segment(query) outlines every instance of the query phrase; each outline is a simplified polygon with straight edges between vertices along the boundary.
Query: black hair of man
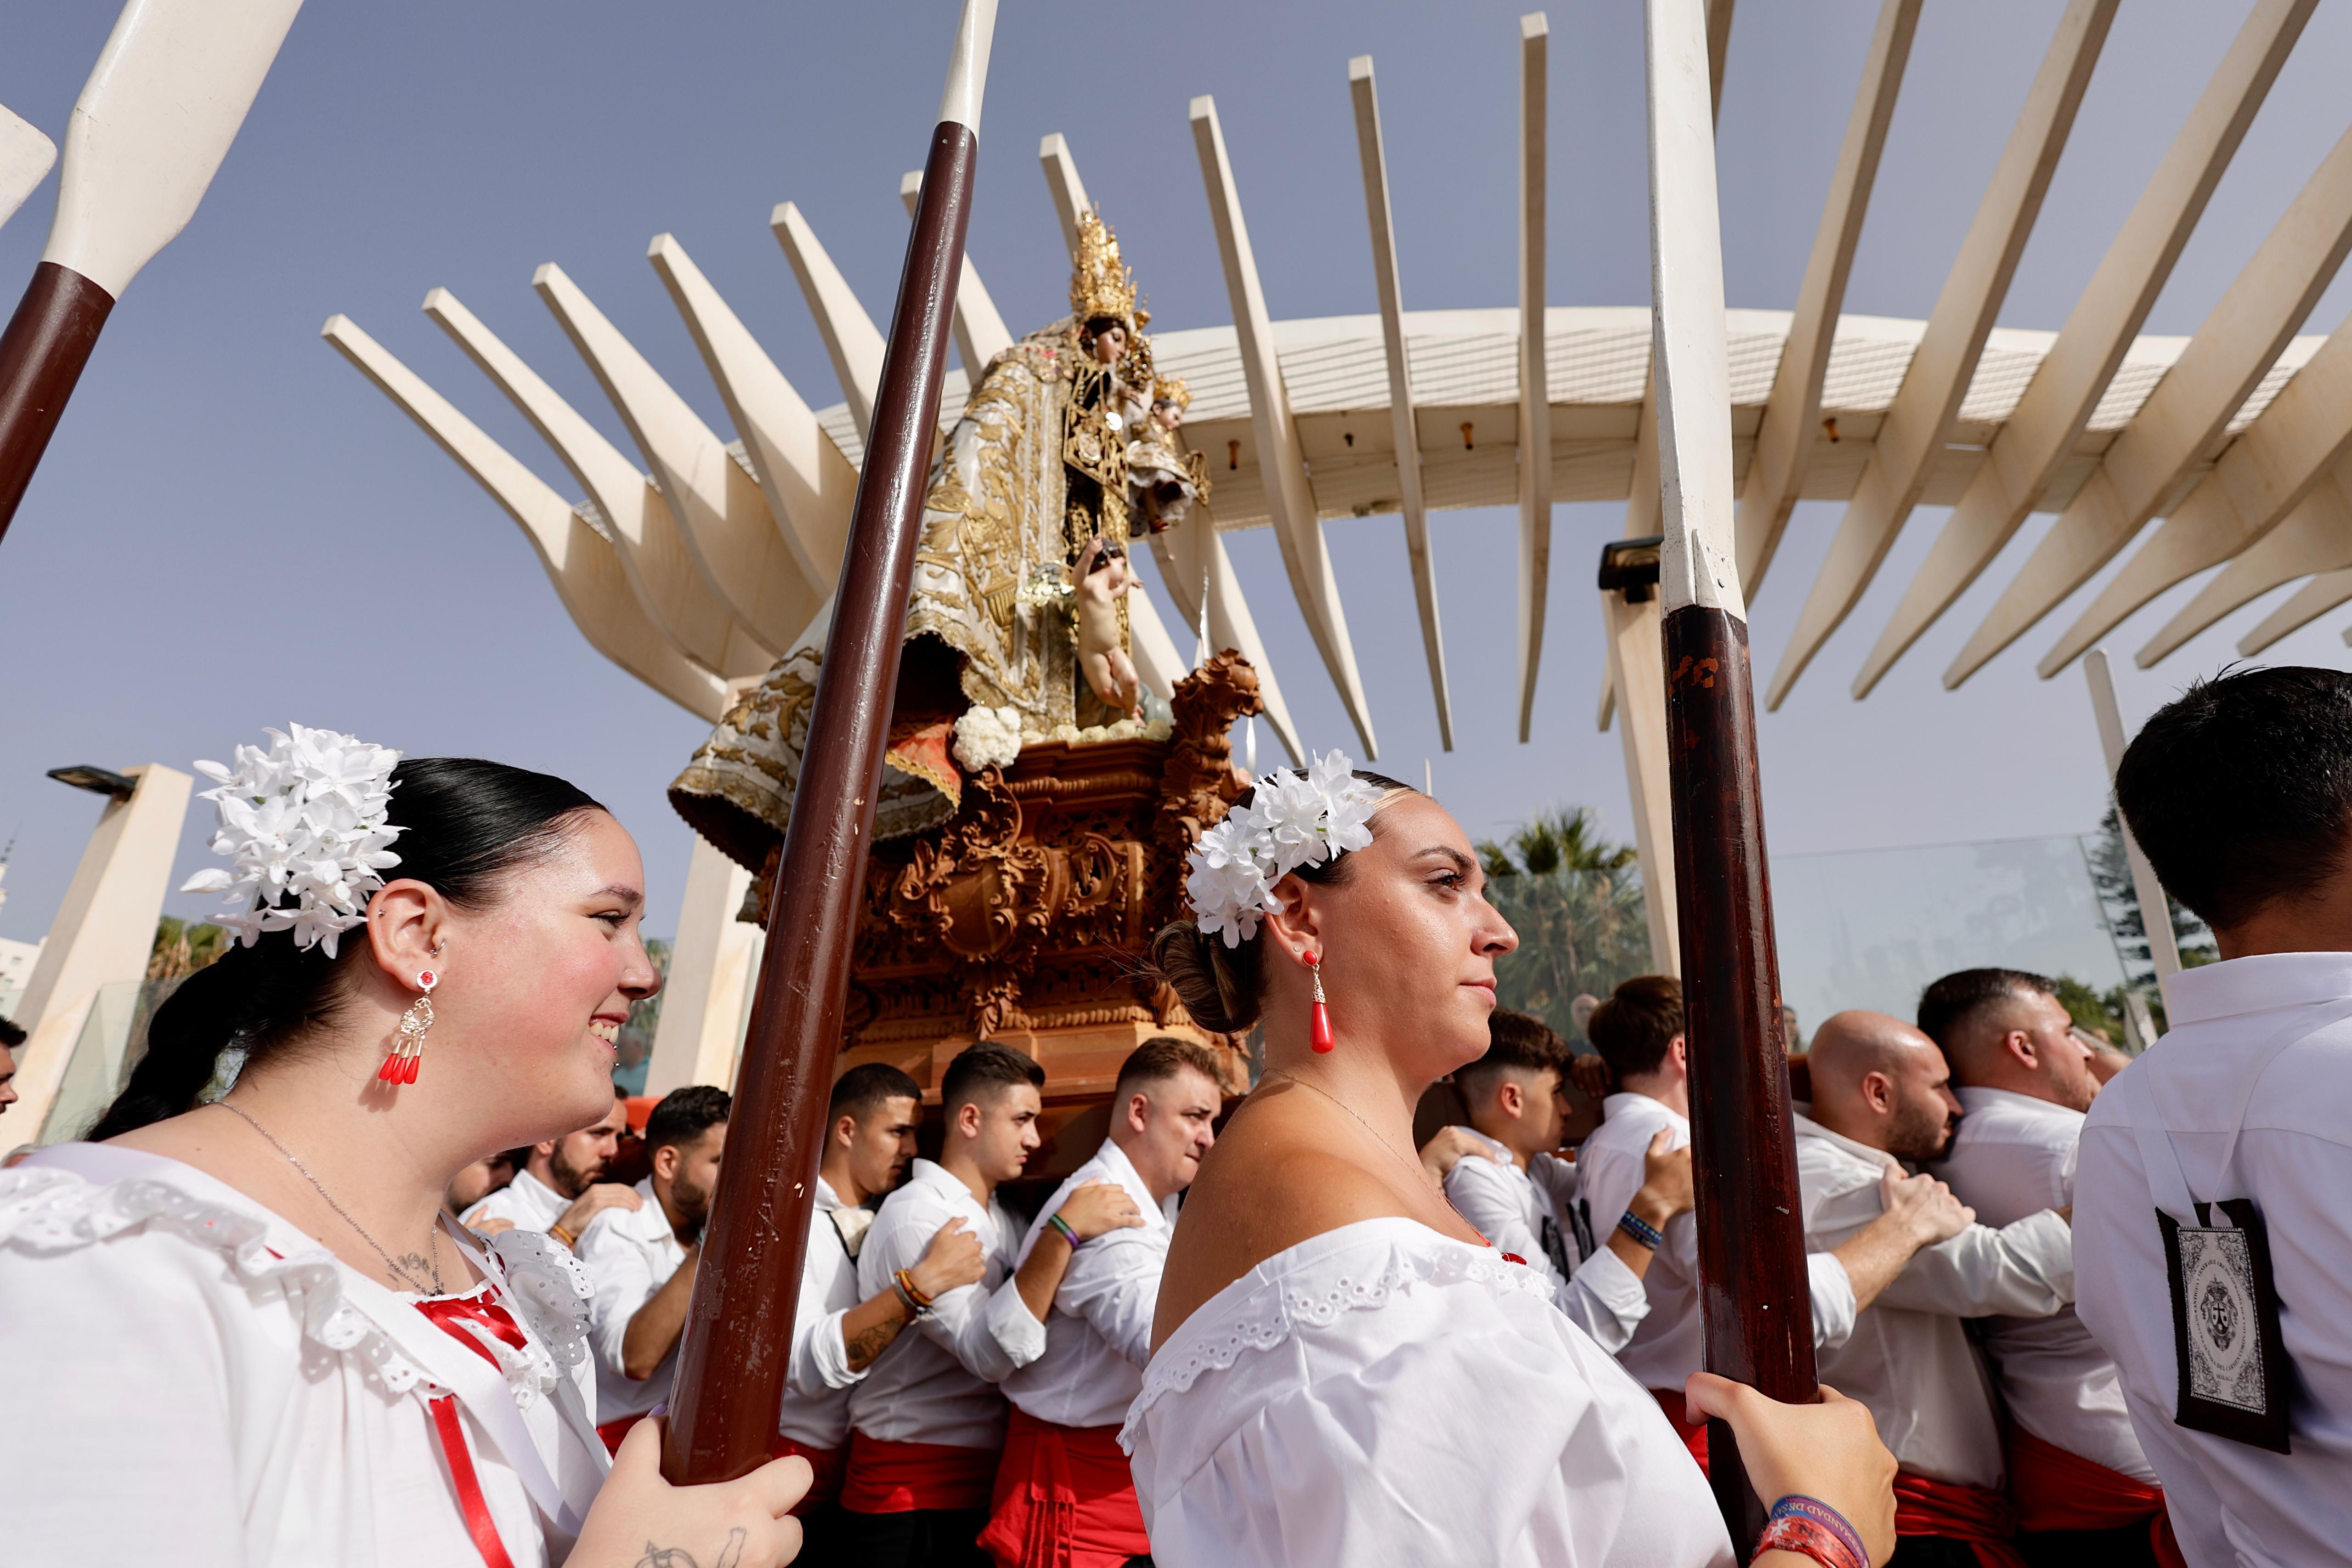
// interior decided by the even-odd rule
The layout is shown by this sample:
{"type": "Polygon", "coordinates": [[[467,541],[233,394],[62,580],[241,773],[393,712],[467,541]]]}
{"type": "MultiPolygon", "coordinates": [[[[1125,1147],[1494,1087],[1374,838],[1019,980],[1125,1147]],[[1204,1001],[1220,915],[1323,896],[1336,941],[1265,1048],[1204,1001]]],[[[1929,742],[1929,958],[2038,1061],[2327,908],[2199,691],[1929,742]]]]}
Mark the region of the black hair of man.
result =
{"type": "Polygon", "coordinates": [[[1656,1072],[1664,1061],[1674,1038],[1685,1031],[1682,988],[1676,977],[1663,975],[1639,975],[1624,981],[1594,1011],[1586,1026],[1586,1035],[1609,1066],[1616,1081],[1656,1072]]]}
{"type": "Polygon", "coordinates": [[[843,1115],[851,1115],[862,1123],[889,1100],[896,1099],[911,1099],[919,1106],[922,1089],[917,1080],[897,1066],[882,1062],[869,1062],[854,1067],[841,1076],[834,1085],[828,1106],[828,1119],[836,1121],[843,1115]]]}
{"type": "Polygon", "coordinates": [[[1223,1093],[1217,1056],[1202,1045],[1179,1037],[1164,1036],[1148,1038],[1129,1053],[1120,1068],[1113,1090],[1113,1106],[1123,1104],[1132,1094],[1167,1082],[1186,1070],[1197,1072],[1223,1093]]]}
{"type": "Polygon", "coordinates": [[[27,1031],[6,1018],[0,1018],[0,1049],[14,1049],[24,1045],[28,1037],[27,1031]]]}
{"type": "Polygon", "coordinates": [[[996,1043],[984,1041],[968,1047],[952,1058],[941,1079],[942,1110],[950,1119],[961,1105],[993,1099],[1013,1088],[1024,1084],[1042,1091],[1045,1079],[1044,1068],[1028,1055],[996,1043]]]}
{"type": "Polygon", "coordinates": [[[1490,1043],[1486,1055],[1456,1070],[1454,1080],[1472,1107],[1481,1104],[1492,1094],[1502,1074],[1515,1070],[1536,1074],[1548,1069],[1565,1075],[1570,1054],[1565,1039],[1540,1018],[1517,1010],[1496,1007],[1490,1016],[1490,1043]]]}
{"type": "Polygon", "coordinates": [[[731,1098],[726,1090],[709,1085],[688,1085],[671,1091],[655,1106],[647,1120],[644,1139],[648,1153],[666,1146],[684,1147],[692,1143],[709,1129],[727,1122],[731,1110],[731,1098]]]}
{"type": "Polygon", "coordinates": [[[2121,815],[2168,893],[2218,931],[2241,925],[2268,905],[2309,895],[2339,871],[2352,822],[2352,674],[2314,668],[2283,667],[2229,670],[2196,683],[2150,718],[2127,748],[2116,772],[2116,793],[2121,815]]]}
{"type": "Polygon", "coordinates": [[[2047,977],[2028,972],[2000,968],[1979,968],[1957,972],[1936,980],[1923,993],[1916,1012],[1916,1026],[1943,1049],[1948,1062],[1955,1035],[1985,1009],[2028,994],[2056,994],[2055,983],[2047,977]]]}

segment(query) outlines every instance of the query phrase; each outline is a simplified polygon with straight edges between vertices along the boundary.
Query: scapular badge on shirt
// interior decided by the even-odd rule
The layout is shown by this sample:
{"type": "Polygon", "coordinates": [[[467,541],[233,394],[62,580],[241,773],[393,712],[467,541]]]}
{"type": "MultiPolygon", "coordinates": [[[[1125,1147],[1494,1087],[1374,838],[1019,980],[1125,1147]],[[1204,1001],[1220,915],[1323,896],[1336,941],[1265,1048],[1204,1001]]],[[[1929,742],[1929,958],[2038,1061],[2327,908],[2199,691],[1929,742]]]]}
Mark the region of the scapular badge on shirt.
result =
{"type": "Polygon", "coordinates": [[[829,1216],[845,1253],[853,1261],[857,1258],[863,1241],[876,1216],[875,1211],[861,1205],[843,1205],[829,1211],[829,1216]]]}
{"type": "Polygon", "coordinates": [[[2283,1454],[2290,1453],[2289,1375],[2265,1227],[2250,1199],[2196,1205],[2200,1226],[2186,1226],[2158,1209],[2166,1251],[2178,1362],[2177,1425],[2283,1454]],[[2215,1208],[2227,1217],[2227,1226],[2212,1226],[2215,1208]]]}

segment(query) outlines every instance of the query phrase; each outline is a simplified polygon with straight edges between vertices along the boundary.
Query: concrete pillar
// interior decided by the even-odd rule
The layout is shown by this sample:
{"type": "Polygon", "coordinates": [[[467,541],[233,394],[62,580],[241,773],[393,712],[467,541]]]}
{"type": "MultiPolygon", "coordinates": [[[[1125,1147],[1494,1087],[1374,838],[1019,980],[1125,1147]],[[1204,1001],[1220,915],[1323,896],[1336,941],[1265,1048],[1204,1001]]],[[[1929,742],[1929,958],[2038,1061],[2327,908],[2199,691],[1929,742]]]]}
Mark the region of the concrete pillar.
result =
{"type": "Polygon", "coordinates": [[[690,1083],[730,1087],[753,986],[761,932],[757,925],[736,920],[751,884],[751,874],[698,835],[692,856],[646,1079],[646,1093],[657,1096],[690,1083]]]}
{"type": "Polygon", "coordinates": [[[1641,602],[1628,603],[1625,592],[1602,591],[1610,674],[1635,823],[1637,856],[1643,877],[1653,968],[1663,973],[1679,973],[1678,925],[1675,897],[1673,823],[1668,781],[1665,698],[1659,600],[1654,587],[1641,602]]]}
{"type": "Polygon", "coordinates": [[[156,763],[123,770],[137,784],[129,798],[109,800],[50,930],[14,1021],[29,1031],[16,1083],[21,1100],[10,1112],[11,1126],[37,1130],[46,1122],[100,988],[111,983],[142,981],[145,974],[193,785],[192,776],[156,763]]]}

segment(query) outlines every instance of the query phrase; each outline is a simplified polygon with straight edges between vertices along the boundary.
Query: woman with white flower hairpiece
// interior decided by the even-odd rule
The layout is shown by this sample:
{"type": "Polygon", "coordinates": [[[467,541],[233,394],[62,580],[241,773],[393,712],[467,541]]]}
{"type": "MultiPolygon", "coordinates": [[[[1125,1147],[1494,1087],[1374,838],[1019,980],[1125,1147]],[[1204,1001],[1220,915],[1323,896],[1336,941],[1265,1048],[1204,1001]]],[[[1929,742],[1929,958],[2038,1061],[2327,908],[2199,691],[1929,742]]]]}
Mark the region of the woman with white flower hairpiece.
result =
{"type": "MultiPolygon", "coordinates": [[[[1121,1436],[1160,1568],[1380,1568],[1433,1563],[1712,1568],[1734,1559],[1707,1483],[1651,1396],[1558,1309],[1543,1279],[1487,1244],[1428,1182],[1410,1140],[1413,1108],[1430,1082],[1484,1054],[1495,997],[1495,960],[1517,947],[1516,934],[1485,898],[1481,865],[1459,825],[1433,801],[1331,753],[1306,772],[1270,774],[1195,847],[1186,886],[1194,914],[1159,933],[1153,957],[1198,1022],[1215,1030],[1264,1026],[1265,1073],[1203,1161],[1174,1233],[1159,1298],[1152,1358],[1121,1436]]],[[[1687,1391],[1697,1409],[1732,1423],[1751,1479],[1776,1514],[1757,1563],[1864,1568],[1893,1552],[1893,1465],[1863,1406],[1826,1394],[1823,1406],[1792,1407],[1702,1373],[1687,1391]]]]}
{"type": "Polygon", "coordinates": [[[208,773],[229,865],[190,884],[226,894],[235,944],[159,1008],[131,1083],[84,1142],[54,1145],[0,1175],[0,1353],[14,1431],[0,1561],[507,1568],[780,1563],[798,1551],[798,1526],[784,1516],[809,1482],[805,1460],[782,1459],[733,1484],[671,1489],[658,1474],[656,1423],[644,1423],[608,1468],[595,1432],[583,1333],[588,1289],[569,1255],[537,1236],[509,1231],[485,1251],[439,1213],[450,1177],[486,1152],[563,1134],[609,1111],[614,1039],[632,1004],[659,986],[638,932],[644,873],[633,839],[598,804],[564,781],[485,761],[416,759],[299,725],[208,773]]]}

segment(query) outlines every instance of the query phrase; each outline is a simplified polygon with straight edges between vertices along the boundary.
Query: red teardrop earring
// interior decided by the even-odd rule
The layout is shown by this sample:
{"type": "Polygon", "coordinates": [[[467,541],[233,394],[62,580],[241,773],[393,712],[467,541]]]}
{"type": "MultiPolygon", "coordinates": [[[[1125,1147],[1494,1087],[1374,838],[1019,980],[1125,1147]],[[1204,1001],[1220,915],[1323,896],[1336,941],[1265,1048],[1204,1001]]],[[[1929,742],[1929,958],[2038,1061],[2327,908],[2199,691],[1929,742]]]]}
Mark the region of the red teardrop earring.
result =
{"type": "Polygon", "coordinates": [[[1329,1053],[1334,1047],[1334,1041],[1319,966],[1319,955],[1311,952],[1303,955],[1313,977],[1314,995],[1310,1031],[1310,1042],[1313,1051],[1318,1054],[1329,1053]]]}
{"type": "Polygon", "coordinates": [[[414,1084],[417,1079],[425,1038],[435,1019],[428,994],[439,982],[437,973],[428,970],[420,973],[416,981],[421,994],[404,1014],[399,1025],[398,1038],[378,1074],[379,1080],[396,1085],[414,1084]]]}

